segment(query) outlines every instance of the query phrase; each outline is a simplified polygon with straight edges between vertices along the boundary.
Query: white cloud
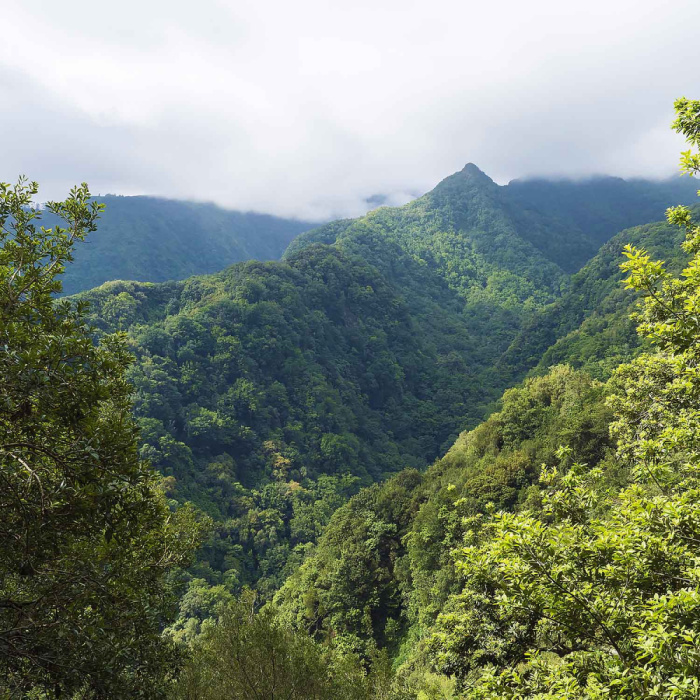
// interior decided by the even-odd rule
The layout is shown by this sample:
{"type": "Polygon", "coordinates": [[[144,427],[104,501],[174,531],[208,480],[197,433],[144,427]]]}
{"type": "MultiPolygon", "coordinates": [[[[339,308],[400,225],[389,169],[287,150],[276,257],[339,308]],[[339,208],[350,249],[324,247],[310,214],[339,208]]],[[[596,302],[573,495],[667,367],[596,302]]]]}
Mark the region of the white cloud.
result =
{"type": "Polygon", "coordinates": [[[94,192],[147,193],[212,200],[225,206],[307,217],[358,214],[371,194],[384,193],[393,201],[405,201],[405,192],[424,191],[471,160],[499,181],[530,174],[584,175],[594,173],[659,176],[673,172],[681,142],[668,128],[675,96],[700,97],[696,67],[700,54],[695,34],[700,14],[697,0],[589,0],[585,3],[544,0],[493,3],[447,0],[420,3],[405,1],[236,0],[87,2],[83,0],[0,0],[4,35],[0,47],[0,129],[0,179],[12,180],[22,171],[41,182],[46,196],[60,196],[74,183],[87,179],[94,192]]]}

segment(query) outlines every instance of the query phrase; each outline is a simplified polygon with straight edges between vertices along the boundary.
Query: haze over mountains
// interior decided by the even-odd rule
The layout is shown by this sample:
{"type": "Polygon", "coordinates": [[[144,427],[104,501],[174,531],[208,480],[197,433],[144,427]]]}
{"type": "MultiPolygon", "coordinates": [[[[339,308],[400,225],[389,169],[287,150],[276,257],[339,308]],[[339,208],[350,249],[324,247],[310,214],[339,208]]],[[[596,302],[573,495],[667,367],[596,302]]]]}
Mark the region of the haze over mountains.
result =
{"type": "MultiPolygon", "coordinates": [[[[227,265],[247,260],[279,260],[291,242],[301,233],[317,227],[313,222],[281,218],[257,213],[226,210],[215,205],[142,196],[108,196],[96,198],[107,206],[98,231],[76,250],[74,263],[68,267],[64,276],[64,294],[72,294],[115,279],[159,282],[218,271],[227,265]]],[[[546,258],[568,272],[573,272],[594,255],[603,242],[623,228],[660,218],[668,205],[692,201],[695,188],[689,178],[663,181],[627,180],[605,177],[574,181],[544,179],[515,181],[506,186],[496,186],[471,163],[462,171],[482,180],[485,196],[492,198],[490,206],[499,210],[499,215],[517,230],[517,235],[541,250],[546,258]]],[[[429,194],[436,202],[451,185],[448,178],[429,194]]],[[[386,199],[378,195],[367,202],[369,206],[383,205],[386,199]]],[[[467,227],[481,225],[473,221],[467,227]]]]}
{"type": "MultiPolygon", "coordinates": [[[[98,231],[76,250],[75,260],[68,268],[64,277],[64,293],[70,294],[96,286],[113,279],[126,279],[159,282],[218,271],[227,265],[249,259],[269,260],[278,259],[295,236],[311,227],[312,223],[255,213],[226,210],[213,204],[199,203],[141,196],[107,196],[95,198],[106,206],[98,231]]],[[[47,216],[48,226],[53,220],[47,216]]]]}

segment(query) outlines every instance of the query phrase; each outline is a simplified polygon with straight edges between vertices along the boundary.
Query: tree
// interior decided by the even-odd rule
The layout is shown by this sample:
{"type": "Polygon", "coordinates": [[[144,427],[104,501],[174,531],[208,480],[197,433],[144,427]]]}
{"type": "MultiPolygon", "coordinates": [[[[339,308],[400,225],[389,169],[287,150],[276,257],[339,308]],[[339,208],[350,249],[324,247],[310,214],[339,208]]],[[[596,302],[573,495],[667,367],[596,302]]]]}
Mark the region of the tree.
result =
{"type": "MultiPolygon", "coordinates": [[[[563,451],[564,470],[544,470],[545,495],[541,512],[501,513],[471,528],[471,542],[461,550],[458,566],[465,578],[465,588],[448,603],[430,643],[438,667],[458,677],[468,698],[481,698],[699,698],[700,688],[700,356],[700,229],[685,206],[668,210],[669,221],[686,227],[684,250],[693,257],[677,279],[644,251],[628,246],[622,268],[627,274],[626,285],[644,294],[638,330],[657,344],[657,350],[619,368],[612,380],[610,404],[616,414],[611,433],[617,440],[617,459],[606,468],[588,469],[583,465],[568,466],[572,455],[563,451]],[[621,489],[615,481],[626,469],[629,475],[621,489]]],[[[675,128],[686,136],[692,146],[700,146],[700,102],[677,100],[675,128]]],[[[691,174],[700,172],[700,158],[690,150],[682,155],[682,169],[691,174]]]]}
{"type": "MultiPolygon", "coordinates": [[[[415,697],[395,680],[388,654],[376,654],[368,664],[361,663],[359,657],[342,652],[331,644],[319,644],[304,632],[294,630],[280,618],[275,607],[269,604],[259,610],[256,595],[246,590],[239,600],[218,605],[219,618],[209,618],[199,634],[191,639],[191,653],[183,672],[174,688],[173,700],[389,700],[408,700],[415,697]]],[[[203,582],[198,582],[199,598],[204,591],[203,582]]]]}
{"type": "Polygon", "coordinates": [[[38,688],[51,697],[80,690],[102,697],[155,697],[161,680],[174,668],[178,657],[174,645],[160,637],[171,596],[164,574],[187,561],[202,529],[188,506],[171,513],[158,487],[157,477],[137,456],[138,433],[131,415],[131,387],[123,375],[131,360],[123,335],[112,335],[95,344],[84,319],[85,303],[53,299],[61,290],[60,274],[72,259],[73,245],[95,229],[102,207],[91,200],[86,184],[73,189],[66,201],[48,203],[47,209],[67,224],[48,229],[38,225],[42,213],[31,205],[38,186],[21,178],[17,185],[0,184],[0,534],[0,688],[14,697],[38,688]]]}

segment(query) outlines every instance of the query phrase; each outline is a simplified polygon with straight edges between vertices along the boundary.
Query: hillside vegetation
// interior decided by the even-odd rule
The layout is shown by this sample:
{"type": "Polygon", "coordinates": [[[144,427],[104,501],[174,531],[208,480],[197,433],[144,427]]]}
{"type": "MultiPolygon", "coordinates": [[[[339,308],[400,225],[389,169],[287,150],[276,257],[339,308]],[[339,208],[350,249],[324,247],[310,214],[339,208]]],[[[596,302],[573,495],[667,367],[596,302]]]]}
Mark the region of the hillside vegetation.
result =
{"type": "Polygon", "coordinates": [[[686,207],[671,209],[668,220],[685,228],[683,276],[677,278],[641,248],[625,246],[624,285],[645,297],[637,317],[639,334],[657,347],[618,367],[606,385],[564,365],[504,393],[501,409],[473,431],[463,433],[452,448],[423,475],[409,470],[354,497],[336,512],[313,551],[274,597],[278,617],[287,625],[370,660],[383,651],[395,659],[394,697],[476,698],[693,698],[698,694],[697,645],[700,623],[696,567],[700,527],[697,470],[697,434],[700,411],[697,376],[700,231],[686,207]]]}
{"type": "MultiPolygon", "coordinates": [[[[262,577],[261,588],[273,588],[280,584],[286,562],[294,550],[300,557],[305,543],[313,540],[330,512],[361,484],[366,485],[408,465],[424,468],[469,418],[475,416],[480,397],[466,361],[472,343],[460,325],[446,318],[439,332],[411,314],[411,307],[373,268],[335,248],[321,245],[307,248],[285,263],[245,263],[214,276],[161,285],[111,283],[82,297],[91,303],[95,325],[104,331],[128,327],[131,346],[138,360],[129,375],[136,389],[134,410],[142,430],[142,455],[168,477],[169,493],[179,501],[190,500],[218,520],[218,536],[205,555],[208,566],[237,582],[250,583],[262,577]]],[[[436,309],[433,324],[443,317],[436,309]]]]}
{"type": "MultiPolygon", "coordinates": [[[[142,453],[167,479],[168,495],[177,502],[192,501],[218,523],[202,553],[195,575],[233,588],[252,584],[269,597],[300,563],[336,508],[357,490],[409,467],[422,470],[441,454],[464,426],[474,426],[491,410],[502,389],[520,380],[555,342],[584,318],[580,288],[595,290],[590,309],[608,292],[617,294],[613,259],[620,246],[613,241],[573,280],[526,237],[505,192],[471,164],[421,198],[399,209],[380,208],[359,220],[332,223],[298,238],[279,263],[241,263],[213,276],[159,284],[112,282],[81,296],[92,307],[91,319],[99,333],[126,330],[137,361],[129,375],[136,388],[135,412],[142,432],[142,453]],[[532,335],[547,341],[527,353],[514,351],[532,335]]],[[[549,237],[565,246],[568,234],[553,219],[531,208],[527,216],[549,226],[549,237]]],[[[563,183],[514,186],[534,200],[543,187],[568,190],[563,183]]],[[[656,233],[649,234],[665,249],[675,238],[661,239],[656,233]]],[[[667,185],[646,186],[660,198],[667,185]]],[[[616,188],[637,190],[623,181],[610,180],[616,188]]],[[[605,362],[615,362],[611,347],[606,346],[605,362]]]]}
{"type": "MultiPolygon", "coordinates": [[[[584,319],[577,308],[565,309],[561,320],[546,307],[561,298],[574,299],[578,292],[567,293],[569,284],[602,276],[592,267],[570,280],[570,273],[575,272],[597,253],[600,247],[623,228],[660,219],[669,205],[696,201],[696,185],[688,178],[657,182],[599,178],[577,182],[537,180],[516,181],[500,187],[473,164],[443,180],[433,191],[400,208],[381,208],[360,219],[334,222],[300,235],[289,247],[287,256],[313,242],[329,243],[366,259],[414,300],[427,296],[458,314],[472,337],[479,337],[479,356],[473,364],[481,374],[478,381],[496,398],[503,389],[521,379],[523,371],[538,363],[543,352],[558,339],[567,323],[567,333],[584,319]],[[509,373],[507,360],[500,360],[523,329],[542,326],[551,327],[535,348],[514,354],[509,373]],[[453,294],[448,299],[445,287],[453,294]]],[[[607,274],[620,248],[621,235],[613,246],[603,251],[607,289],[617,286],[612,273],[607,274]]],[[[657,244],[664,250],[673,250],[672,240],[657,244]]]]}
{"type": "MultiPolygon", "coordinates": [[[[215,205],[142,196],[123,196],[107,195],[93,200],[106,206],[98,230],[76,249],[63,277],[63,293],[70,294],[89,289],[111,280],[134,280],[154,282],[183,279],[192,275],[215,272],[232,263],[253,259],[262,260],[278,260],[294,237],[312,227],[311,223],[248,212],[229,211],[215,205]]],[[[45,225],[53,225],[57,222],[47,213],[45,225]]]]}
{"type": "Polygon", "coordinates": [[[333,633],[356,652],[369,655],[378,648],[388,647],[396,656],[405,639],[415,643],[432,624],[451,594],[460,589],[460,580],[455,571],[452,550],[460,544],[474,516],[485,513],[488,508],[521,509],[539,501],[538,479],[542,464],[555,465],[557,451],[563,444],[593,466],[606,457],[610,447],[608,436],[610,414],[602,402],[604,386],[569,368],[559,366],[546,376],[529,380],[523,387],[505,392],[501,409],[474,430],[463,433],[447,453],[423,474],[411,469],[405,471],[382,484],[364,490],[335,513],[313,553],[286,582],[275,598],[283,618],[322,639],[333,633]]]}
{"type": "MultiPolygon", "coordinates": [[[[687,198],[693,181],[655,183],[602,178],[580,182],[516,181],[501,188],[471,163],[410,204],[319,227],[296,238],[279,261],[241,261],[218,272],[177,281],[113,281],[61,300],[60,273],[81,270],[72,246],[94,230],[102,207],[83,186],[49,209],[66,227],[37,227],[36,184],[0,185],[0,306],[2,345],[0,524],[7,540],[0,562],[0,697],[73,698],[127,697],[436,700],[697,698],[700,694],[700,548],[700,373],[700,228],[686,206],[671,207],[663,224],[657,210],[687,198]]],[[[194,264],[184,252],[190,233],[177,225],[161,268],[144,252],[150,238],[138,239],[153,276],[194,264]]],[[[700,103],[681,99],[674,128],[700,147],[700,103]]],[[[700,155],[691,149],[681,159],[688,174],[700,173],[700,155]]],[[[181,224],[179,204],[136,199],[125,206],[172,207],[181,224]]],[[[142,224],[155,236],[159,227],[144,213],[142,224]]],[[[121,264],[138,251],[116,249],[121,264]]]]}
{"type": "Polygon", "coordinates": [[[569,286],[560,298],[531,317],[498,362],[498,370],[514,383],[523,367],[535,367],[540,374],[553,364],[566,363],[585,370],[597,378],[607,378],[618,365],[640,352],[645,343],[636,332],[634,321],[630,316],[638,296],[621,284],[624,274],[620,268],[624,247],[629,244],[644,248],[655,258],[665,260],[670,270],[678,272],[682,269],[685,257],[679,246],[684,237],[681,231],[665,222],[655,222],[622,231],[601,247],[595,257],[570,279],[569,286]]]}

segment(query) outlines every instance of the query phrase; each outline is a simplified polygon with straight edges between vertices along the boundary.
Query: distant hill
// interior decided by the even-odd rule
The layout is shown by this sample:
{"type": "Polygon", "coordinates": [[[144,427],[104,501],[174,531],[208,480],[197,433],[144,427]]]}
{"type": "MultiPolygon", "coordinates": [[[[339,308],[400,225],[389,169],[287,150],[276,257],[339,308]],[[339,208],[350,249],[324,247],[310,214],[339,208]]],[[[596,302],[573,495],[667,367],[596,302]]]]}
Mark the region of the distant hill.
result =
{"type": "Polygon", "coordinates": [[[624,179],[613,177],[594,177],[581,180],[556,180],[538,179],[514,180],[501,190],[521,234],[566,271],[572,273],[593,257],[604,243],[623,229],[663,219],[665,211],[669,206],[680,204],[694,204],[697,200],[698,182],[688,177],[675,177],[665,180],[624,179]]]}
{"type": "Polygon", "coordinates": [[[475,338],[479,337],[478,358],[471,356],[470,364],[489,365],[505,350],[527,316],[558,298],[567,281],[565,271],[522,235],[503,201],[500,187],[474,165],[470,165],[442,181],[430,192],[404,206],[396,208],[381,207],[358,219],[333,222],[303,234],[293,241],[285,255],[288,259],[305,247],[317,243],[331,244],[363,259],[375,266],[414,303],[429,298],[458,316],[475,338]]]}
{"type": "Polygon", "coordinates": [[[497,185],[475,165],[470,163],[463,170],[448,177],[427,194],[402,207],[376,210],[362,218],[326,224],[302,235],[291,244],[290,252],[312,241],[334,242],[340,234],[370,225],[392,230],[403,242],[404,246],[429,252],[433,256],[445,256],[443,234],[451,230],[459,231],[460,238],[471,241],[472,252],[483,259],[483,264],[517,270],[519,265],[517,258],[525,243],[531,245],[548,261],[566,273],[574,273],[596,254],[601,245],[623,229],[662,219],[667,207],[678,204],[694,204],[697,200],[698,183],[694,179],[677,177],[665,180],[624,179],[613,177],[594,177],[580,180],[534,179],[514,180],[504,186],[497,185]],[[518,237],[517,251],[512,248],[513,236],[518,237]],[[507,239],[495,237],[507,232],[507,239]]]}
{"type": "MultiPolygon", "coordinates": [[[[107,206],[99,224],[99,229],[83,244],[77,247],[74,262],[68,266],[64,278],[64,293],[71,294],[117,279],[157,282],[215,272],[233,263],[251,259],[266,260],[279,259],[292,239],[315,224],[307,222],[280,218],[262,214],[226,210],[215,205],[141,196],[107,196],[95,198],[107,206]]],[[[52,218],[45,216],[46,225],[51,225],[52,218]]]]}

